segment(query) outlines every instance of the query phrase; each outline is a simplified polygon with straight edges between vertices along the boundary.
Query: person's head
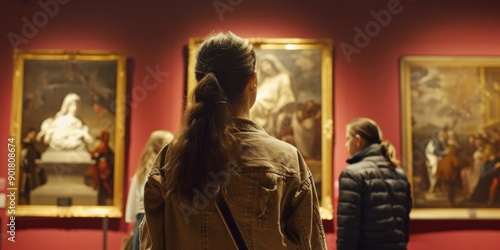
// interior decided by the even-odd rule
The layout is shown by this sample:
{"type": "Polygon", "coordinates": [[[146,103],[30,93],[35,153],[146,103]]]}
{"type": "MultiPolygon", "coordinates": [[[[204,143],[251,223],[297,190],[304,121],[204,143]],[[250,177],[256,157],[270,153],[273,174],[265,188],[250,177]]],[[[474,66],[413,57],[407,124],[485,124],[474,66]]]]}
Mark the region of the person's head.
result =
{"type": "Polygon", "coordinates": [[[482,150],[485,144],[486,144],[486,140],[480,135],[479,135],[475,137],[475,145],[478,149],[482,150]]]}
{"type": "Polygon", "coordinates": [[[80,101],[80,96],[74,93],[68,93],[65,97],[62,103],[61,108],[57,115],[76,115],[76,113],[78,109],[80,101]]]}
{"type": "Polygon", "coordinates": [[[475,144],[476,136],[472,134],[470,135],[468,135],[467,140],[467,144],[470,145],[475,146],[475,144]]]}
{"type": "MultiPolygon", "coordinates": [[[[230,32],[225,33],[216,33],[209,37],[201,44],[196,58],[195,71],[195,77],[198,83],[197,86],[193,92],[194,104],[203,104],[204,109],[212,109],[219,108],[226,109],[229,105],[232,109],[236,109],[247,106],[248,96],[248,90],[255,90],[256,86],[255,71],[256,59],[256,55],[252,45],[243,39],[230,32]],[[222,105],[225,101],[228,105],[222,105]]],[[[254,104],[251,99],[251,104],[249,108],[254,104]]]]}
{"type": "Polygon", "coordinates": [[[446,130],[440,130],[438,133],[438,139],[441,143],[445,143],[447,142],[449,138],[448,134],[446,130]]]}
{"type": "Polygon", "coordinates": [[[169,143],[173,140],[174,136],[171,132],[164,130],[156,130],[151,133],[147,142],[142,151],[139,166],[136,171],[138,176],[138,180],[142,181],[151,168],[154,159],[159,152],[163,146],[169,143]]]}
{"type": "Polygon", "coordinates": [[[109,139],[110,135],[108,130],[102,129],[99,136],[99,140],[102,142],[107,143],[109,142],[109,139]]]}
{"type": "Polygon", "coordinates": [[[173,140],[174,136],[171,132],[164,130],[157,130],[152,132],[145,147],[145,151],[146,150],[153,153],[154,154],[158,154],[162,147],[169,143],[173,140]]]}
{"type": "Polygon", "coordinates": [[[395,166],[399,164],[399,162],[395,156],[395,150],[393,146],[387,141],[382,141],[382,132],[379,126],[372,119],[366,118],[358,118],[351,121],[346,127],[346,135],[347,141],[345,145],[347,149],[350,156],[351,156],[372,144],[381,144],[381,152],[384,157],[395,166]]]}
{"type": "Polygon", "coordinates": [[[238,143],[233,134],[236,130],[234,117],[248,117],[249,110],[255,102],[257,87],[255,72],[256,55],[252,45],[243,39],[230,32],[212,34],[201,44],[196,58],[195,69],[195,77],[198,83],[193,91],[191,104],[186,108],[183,127],[178,136],[170,146],[167,155],[167,188],[182,198],[189,198],[193,196],[193,188],[203,189],[204,185],[209,181],[209,173],[218,173],[230,162],[240,158],[237,151],[238,143]]]}
{"type": "Polygon", "coordinates": [[[264,74],[272,75],[277,73],[278,71],[276,67],[272,62],[273,61],[267,60],[262,60],[260,63],[260,68],[264,74]]]}
{"type": "Polygon", "coordinates": [[[25,141],[30,142],[34,140],[35,139],[37,134],[37,130],[33,127],[29,127],[25,134],[24,142],[25,141]]]}
{"type": "Polygon", "coordinates": [[[259,57],[258,67],[259,69],[259,74],[263,77],[276,75],[277,74],[281,72],[288,72],[286,68],[276,55],[272,54],[266,54],[259,57]]]}

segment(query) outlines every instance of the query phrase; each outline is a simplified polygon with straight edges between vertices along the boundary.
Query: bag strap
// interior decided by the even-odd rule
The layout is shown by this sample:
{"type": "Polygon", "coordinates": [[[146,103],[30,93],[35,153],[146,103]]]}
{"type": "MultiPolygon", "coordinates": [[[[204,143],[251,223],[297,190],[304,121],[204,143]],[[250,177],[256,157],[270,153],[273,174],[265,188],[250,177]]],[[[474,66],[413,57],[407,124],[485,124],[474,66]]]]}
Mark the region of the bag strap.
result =
{"type": "Polygon", "coordinates": [[[160,158],[160,168],[164,166],[165,165],[166,155],[167,152],[170,145],[170,143],[169,143],[164,146],[164,150],[160,150],[162,151],[160,158]]]}
{"type": "Polygon", "coordinates": [[[216,202],[215,204],[217,211],[221,218],[235,246],[239,250],[248,250],[248,247],[231,213],[224,197],[220,191],[216,198],[216,202]]]}
{"type": "MultiPolygon", "coordinates": [[[[217,196],[215,205],[218,213],[222,220],[235,246],[239,250],[248,250],[246,243],[237,225],[221,192],[217,196]]],[[[166,158],[166,154],[168,150],[170,144],[166,144],[161,152],[160,159],[160,169],[165,165],[166,158]]]]}

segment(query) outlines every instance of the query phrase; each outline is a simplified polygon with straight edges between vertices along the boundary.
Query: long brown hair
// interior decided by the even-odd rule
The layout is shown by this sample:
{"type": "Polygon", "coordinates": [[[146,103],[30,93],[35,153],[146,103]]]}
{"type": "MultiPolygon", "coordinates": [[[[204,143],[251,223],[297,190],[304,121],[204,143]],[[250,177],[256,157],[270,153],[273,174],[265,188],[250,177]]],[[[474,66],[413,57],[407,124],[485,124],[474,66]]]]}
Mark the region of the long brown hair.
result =
{"type": "Polygon", "coordinates": [[[366,146],[376,143],[381,145],[381,152],[384,157],[394,166],[399,165],[399,161],[396,157],[396,151],[394,146],[388,141],[382,139],[382,132],[380,128],[376,122],[371,119],[367,118],[358,118],[351,121],[348,125],[349,132],[351,136],[359,135],[362,138],[367,142],[366,146]]]}
{"type": "Polygon", "coordinates": [[[206,39],[201,45],[197,55],[195,70],[195,76],[198,83],[191,96],[191,104],[184,113],[184,123],[178,136],[171,145],[167,154],[166,177],[167,189],[183,198],[193,198],[195,189],[201,190],[208,181],[208,174],[222,172],[227,164],[238,160],[238,141],[233,135],[236,129],[230,108],[238,106],[242,94],[255,69],[256,56],[251,44],[230,32],[214,34],[206,39]]]}

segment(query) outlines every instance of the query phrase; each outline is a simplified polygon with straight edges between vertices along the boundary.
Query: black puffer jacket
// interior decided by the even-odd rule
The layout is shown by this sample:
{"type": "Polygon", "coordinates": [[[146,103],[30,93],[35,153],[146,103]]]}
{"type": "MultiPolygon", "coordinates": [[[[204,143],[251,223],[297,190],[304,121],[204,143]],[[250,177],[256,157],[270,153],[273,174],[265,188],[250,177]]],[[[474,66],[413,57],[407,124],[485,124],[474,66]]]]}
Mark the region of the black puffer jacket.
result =
{"type": "Polygon", "coordinates": [[[380,154],[380,144],[371,144],[348,159],[349,166],[342,171],[339,181],[339,188],[340,192],[337,213],[337,250],[375,249],[405,249],[409,238],[409,232],[410,222],[409,215],[412,205],[412,201],[409,182],[402,169],[390,167],[389,162],[380,154]]]}

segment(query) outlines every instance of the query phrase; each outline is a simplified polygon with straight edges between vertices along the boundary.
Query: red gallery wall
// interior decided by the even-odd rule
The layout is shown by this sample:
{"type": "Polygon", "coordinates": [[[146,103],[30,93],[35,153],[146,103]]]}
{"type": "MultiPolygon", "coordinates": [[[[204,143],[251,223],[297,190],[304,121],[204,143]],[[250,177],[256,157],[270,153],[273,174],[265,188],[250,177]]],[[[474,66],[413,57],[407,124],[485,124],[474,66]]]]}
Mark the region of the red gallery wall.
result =
{"type": "MultiPolygon", "coordinates": [[[[23,16],[30,20],[43,10],[40,3],[57,3],[58,7],[48,21],[24,44],[18,45],[21,49],[111,50],[126,53],[129,65],[127,71],[129,93],[137,104],[131,111],[128,125],[126,165],[126,187],[139,160],[140,153],[151,131],[158,129],[178,130],[181,119],[184,75],[183,49],[190,37],[201,37],[213,30],[230,30],[243,37],[266,37],[331,38],[336,46],[334,57],[334,92],[333,97],[335,126],[334,165],[334,181],[345,166],[346,153],[344,146],[345,124],[357,116],[368,116],[378,121],[385,133],[385,137],[394,143],[399,150],[401,129],[399,71],[398,60],[401,55],[500,55],[500,6],[486,1],[413,1],[409,0],[355,1],[262,1],[247,0],[181,1],[104,1],[50,0],[28,1],[0,1],[0,111],[0,153],[0,162],[7,162],[6,143],[9,134],[13,70],[13,47],[7,36],[11,32],[22,35],[23,16]],[[367,23],[376,20],[371,13],[389,9],[393,11],[391,18],[359,51],[348,56],[338,47],[342,44],[354,45],[355,27],[363,29],[367,23]],[[138,88],[147,74],[146,67],[158,68],[168,74],[155,90],[147,92],[147,96],[139,99],[134,96],[134,88],[138,88]],[[228,11],[219,16],[213,3],[234,4],[228,11]]],[[[16,243],[7,241],[5,209],[0,209],[1,219],[2,249],[101,249],[103,245],[102,220],[96,219],[16,218],[16,243]]],[[[500,244],[500,224],[496,221],[413,221],[410,249],[497,249],[500,244]]],[[[121,219],[109,220],[107,249],[118,249],[122,238],[127,234],[128,227],[121,219]]],[[[334,232],[329,232],[330,249],[334,249],[334,232]]],[[[6,178],[6,167],[0,167],[0,178],[6,178]]],[[[0,192],[6,192],[5,187],[0,187],[0,192]]]]}

